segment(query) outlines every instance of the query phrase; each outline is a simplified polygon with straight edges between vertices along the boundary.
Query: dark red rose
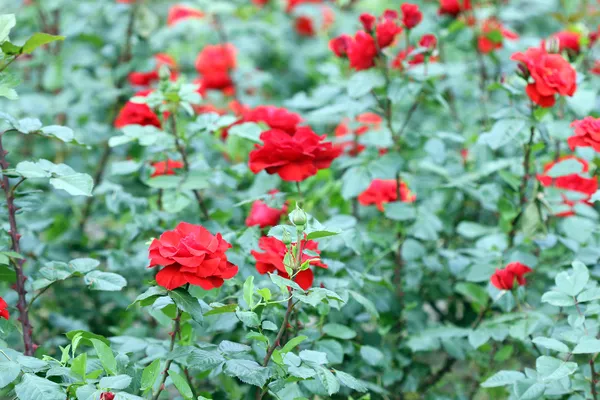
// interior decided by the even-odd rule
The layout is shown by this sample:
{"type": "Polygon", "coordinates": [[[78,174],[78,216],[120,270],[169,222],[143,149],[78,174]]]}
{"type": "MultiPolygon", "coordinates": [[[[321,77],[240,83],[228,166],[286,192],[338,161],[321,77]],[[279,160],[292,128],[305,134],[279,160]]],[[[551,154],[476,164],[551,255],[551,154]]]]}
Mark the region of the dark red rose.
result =
{"type": "Polygon", "coordinates": [[[407,29],[411,29],[418,25],[422,20],[423,16],[420,10],[418,5],[409,3],[404,3],[401,5],[402,17],[402,22],[407,29]]]}
{"type": "Polygon", "coordinates": [[[1,296],[0,298],[0,318],[3,318],[8,320],[10,317],[10,315],[8,311],[8,306],[4,299],[1,296]]]}
{"type": "Polygon", "coordinates": [[[376,32],[377,42],[380,49],[385,48],[393,43],[397,35],[402,32],[402,27],[396,24],[396,19],[384,18],[376,25],[376,32]]]}
{"type": "Polygon", "coordinates": [[[358,71],[368,69],[375,65],[375,59],[378,53],[376,44],[372,36],[363,31],[358,31],[355,35],[355,37],[348,49],[347,53],[350,64],[350,67],[358,71]]]}
{"type": "Polygon", "coordinates": [[[329,47],[337,57],[343,57],[347,56],[348,49],[351,45],[353,41],[352,37],[348,35],[344,34],[332,39],[329,43],[329,47]]]}
{"type": "Polygon", "coordinates": [[[471,9],[471,0],[440,0],[440,5],[438,10],[438,14],[443,15],[449,15],[454,17],[458,16],[462,12],[467,11],[471,9]]]}
{"type": "MultiPolygon", "coordinates": [[[[581,34],[577,32],[563,31],[551,35],[550,39],[554,39],[558,41],[559,49],[558,47],[559,52],[567,51],[571,54],[578,54],[581,50],[580,46],[581,34]]],[[[545,46],[545,40],[541,45],[545,46]]]]}
{"type": "MultiPolygon", "coordinates": [[[[342,121],[335,129],[334,134],[336,137],[345,138],[351,134],[357,137],[362,135],[371,130],[376,130],[380,128],[383,119],[377,114],[368,112],[369,113],[364,113],[357,116],[356,121],[361,124],[352,132],[348,127],[348,120],[342,121]]],[[[337,144],[338,147],[352,155],[356,155],[360,153],[365,149],[364,145],[360,144],[353,137],[348,137],[349,140],[344,141],[337,144]]]]}
{"type": "MultiPolygon", "coordinates": [[[[387,203],[397,201],[398,197],[398,183],[395,179],[390,180],[374,179],[368,188],[358,196],[358,200],[361,205],[366,206],[375,204],[380,211],[384,211],[384,204],[387,203]]],[[[401,182],[400,189],[400,202],[414,202],[416,199],[416,195],[412,194],[405,182],[401,182]]]]}
{"type": "Polygon", "coordinates": [[[419,46],[422,47],[426,48],[430,51],[432,51],[436,48],[437,42],[437,38],[432,34],[424,34],[419,41],[419,46]]]}
{"type": "Polygon", "coordinates": [[[149,86],[154,82],[159,80],[159,72],[160,67],[164,65],[168,66],[171,70],[171,79],[174,80],[176,79],[178,75],[176,70],[177,66],[176,62],[167,54],[159,53],[154,56],[156,66],[155,69],[149,72],[133,72],[129,74],[128,79],[130,83],[135,86],[149,86]]]}
{"type": "Polygon", "coordinates": [[[554,105],[556,100],[554,95],[571,96],[576,92],[576,72],[570,64],[559,54],[548,54],[545,49],[537,48],[531,48],[524,52],[519,52],[512,55],[511,59],[520,62],[528,72],[533,82],[528,84],[526,88],[526,92],[531,100],[542,107],[550,107],[554,105]]]}
{"type": "Polygon", "coordinates": [[[185,5],[173,5],[169,10],[167,18],[167,25],[170,26],[177,24],[177,23],[187,19],[199,19],[204,17],[206,15],[201,11],[196,9],[185,5]]]}
{"type": "Polygon", "coordinates": [[[228,43],[227,44],[207,45],[198,55],[195,62],[195,68],[202,77],[201,81],[202,89],[209,89],[224,90],[233,86],[233,82],[230,75],[230,71],[236,68],[236,49],[232,44],[228,43]]]}
{"type": "Polygon", "coordinates": [[[309,127],[299,127],[292,136],[281,130],[273,129],[263,132],[260,137],[262,145],[257,144],[255,149],[249,155],[249,168],[255,173],[265,170],[270,174],[278,174],[283,180],[298,182],[316,174],[318,170],[328,168],[333,160],[340,155],[341,150],[335,147],[329,142],[322,142],[326,137],[315,134],[309,127]]]}
{"type": "Polygon", "coordinates": [[[533,271],[532,269],[522,263],[516,262],[511,262],[503,269],[497,269],[490,279],[492,285],[501,290],[512,290],[515,280],[516,280],[519,286],[524,286],[526,283],[525,275],[533,271]]]}
{"type": "Polygon", "coordinates": [[[152,164],[153,170],[151,177],[155,177],[165,175],[175,175],[175,169],[180,169],[185,167],[182,161],[177,161],[168,159],[167,161],[156,162],[152,164]]]}
{"type": "Polygon", "coordinates": [[[214,235],[202,226],[182,222],[173,230],[164,232],[159,239],[154,239],[149,248],[150,268],[157,266],[163,266],[156,276],[157,284],[169,290],[173,290],[186,284],[196,285],[208,290],[222,286],[225,279],[230,279],[238,273],[238,267],[229,262],[225,253],[231,246],[228,242],[223,239],[220,233],[214,235]]]}
{"type": "MultiPolygon", "coordinates": [[[[287,213],[287,204],[283,205],[282,209],[273,208],[269,206],[262,200],[255,200],[253,203],[249,214],[245,222],[247,226],[255,226],[257,225],[261,228],[278,225],[281,217],[287,213]]],[[[269,192],[272,194],[277,192],[277,190],[269,192]]]]}
{"type": "Polygon", "coordinates": [[[115,394],[111,392],[102,392],[100,396],[100,400],[114,400],[115,398],[115,394]]]}
{"type": "Polygon", "coordinates": [[[583,119],[572,122],[571,127],[574,127],[575,134],[568,139],[568,143],[572,151],[577,147],[592,147],[596,152],[600,152],[600,118],[595,118],[588,116],[583,119]]]}
{"type": "Polygon", "coordinates": [[[376,20],[376,18],[374,15],[367,13],[362,13],[359,17],[359,19],[365,30],[365,31],[370,32],[372,31],[376,20]]]}
{"type": "MultiPolygon", "coordinates": [[[[263,237],[259,239],[259,248],[265,252],[260,252],[253,250],[251,252],[256,261],[256,269],[261,274],[272,273],[276,271],[282,277],[289,279],[289,276],[286,271],[283,261],[288,249],[286,245],[281,241],[273,237],[263,237]]],[[[294,281],[306,291],[311,287],[314,280],[314,274],[310,268],[299,272],[294,277],[294,281]]],[[[305,249],[319,254],[318,245],[316,242],[308,240],[302,240],[301,243],[302,256],[301,263],[316,258],[305,253],[305,249]]],[[[327,265],[321,262],[320,259],[316,259],[309,264],[327,269],[327,265]]]]}
{"type": "Polygon", "coordinates": [[[582,173],[588,172],[589,168],[588,162],[573,155],[560,157],[557,161],[549,163],[544,167],[544,173],[537,176],[537,178],[544,187],[552,186],[561,189],[573,191],[589,195],[590,196],[598,190],[598,181],[593,178],[586,178],[581,176],[577,173],[556,177],[552,177],[546,174],[558,163],[570,159],[572,159],[580,163],[582,167],[582,173]]]}
{"type": "Polygon", "coordinates": [[[518,39],[519,36],[514,32],[506,28],[495,18],[490,18],[482,22],[480,34],[478,38],[478,48],[479,52],[486,54],[498,49],[502,48],[503,43],[503,39],[514,40],[518,39]]]}
{"type": "Polygon", "coordinates": [[[302,122],[302,118],[298,114],[291,112],[284,108],[280,108],[269,105],[263,105],[246,111],[243,116],[243,122],[261,122],[266,124],[272,129],[276,129],[284,131],[290,135],[294,134],[298,126],[302,122]]]}
{"type": "MultiPolygon", "coordinates": [[[[145,126],[154,126],[161,129],[161,123],[157,115],[152,111],[148,105],[136,103],[128,101],[120,111],[114,122],[114,126],[117,128],[121,128],[128,125],[133,125],[133,124],[145,126]]],[[[146,96],[152,91],[143,91],[136,93],[136,96],[146,96]]]]}

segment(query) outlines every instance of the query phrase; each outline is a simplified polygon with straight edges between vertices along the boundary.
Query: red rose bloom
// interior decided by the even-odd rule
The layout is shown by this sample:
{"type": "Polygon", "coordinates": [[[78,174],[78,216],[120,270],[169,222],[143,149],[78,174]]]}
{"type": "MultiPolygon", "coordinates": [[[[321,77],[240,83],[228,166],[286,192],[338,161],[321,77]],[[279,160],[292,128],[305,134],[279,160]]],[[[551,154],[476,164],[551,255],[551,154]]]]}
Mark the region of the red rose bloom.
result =
{"type": "Polygon", "coordinates": [[[515,278],[519,286],[524,286],[526,283],[525,275],[533,271],[532,269],[522,263],[516,262],[511,262],[503,269],[497,269],[490,279],[492,285],[501,290],[511,290],[513,289],[515,278]]]}
{"type": "MultiPolygon", "coordinates": [[[[409,66],[419,65],[425,63],[426,57],[428,55],[428,62],[431,63],[437,62],[439,58],[437,56],[433,56],[425,53],[410,54],[416,50],[412,46],[407,49],[399,52],[392,62],[392,68],[401,70],[405,69],[403,64],[406,60],[409,66]]],[[[430,39],[425,39],[425,42],[421,39],[425,44],[429,44],[430,39]]],[[[429,36],[428,34],[423,36],[429,36]]]]}
{"type": "MultiPolygon", "coordinates": [[[[253,203],[249,214],[245,222],[247,226],[255,226],[257,225],[261,228],[278,225],[282,215],[287,214],[287,204],[283,205],[282,209],[273,208],[268,206],[263,200],[255,200],[253,203]]],[[[277,192],[277,190],[269,192],[272,194],[277,192]]]]}
{"type": "Polygon", "coordinates": [[[0,318],[3,318],[7,320],[9,319],[10,315],[8,311],[8,306],[4,299],[1,296],[0,298],[0,318]]]}
{"type": "Polygon", "coordinates": [[[561,56],[557,54],[549,54],[544,49],[536,48],[531,48],[524,52],[519,52],[512,55],[511,59],[522,63],[529,73],[534,83],[529,83],[526,88],[526,92],[531,100],[542,107],[552,107],[555,103],[555,94],[572,96],[575,92],[576,88],[576,72],[570,64],[561,56]]]}
{"type": "Polygon", "coordinates": [[[374,15],[367,13],[362,13],[359,17],[359,19],[365,30],[365,31],[370,32],[373,30],[374,25],[376,21],[376,17],[374,15]]]}
{"type": "Polygon", "coordinates": [[[152,164],[153,170],[151,177],[155,177],[165,175],[175,175],[175,169],[180,169],[185,167],[182,161],[177,161],[168,159],[167,161],[156,162],[152,164]]]}
{"type": "Polygon", "coordinates": [[[148,86],[154,82],[159,80],[159,70],[162,65],[170,66],[171,72],[171,79],[174,80],[177,78],[177,74],[176,70],[177,66],[174,60],[167,54],[159,53],[154,56],[156,66],[155,69],[149,72],[133,72],[129,74],[128,79],[130,83],[135,86],[148,86]]]}
{"type": "MultiPolygon", "coordinates": [[[[115,128],[121,128],[128,125],[133,125],[133,124],[145,126],[154,126],[161,129],[161,123],[157,115],[152,111],[148,105],[136,103],[128,101],[120,111],[114,122],[115,128]]],[[[152,91],[142,91],[135,94],[135,96],[147,96],[152,91]]]]}
{"type": "Polygon", "coordinates": [[[375,58],[378,52],[375,42],[372,36],[363,31],[358,31],[355,35],[354,39],[350,45],[347,52],[348,58],[350,63],[350,67],[358,71],[368,69],[375,65],[375,58]]]}
{"type": "Polygon", "coordinates": [[[381,22],[378,23],[376,27],[376,32],[377,42],[380,49],[385,48],[393,43],[397,35],[402,32],[402,27],[397,24],[395,19],[389,18],[384,17],[381,22]]]}
{"type": "Polygon", "coordinates": [[[594,66],[590,69],[590,73],[597,75],[600,75],[600,60],[596,60],[594,63],[594,66]]]}
{"type": "Polygon", "coordinates": [[[100,400],[114,400],[115,398],[115,394],[111,392],[102,392],[100,396],[100,400]]]}
{"type": "Polygon", "coordinates": [[[437,38],[432,34],[424,34],[419,41],[419,46],[425,48],[426,48],[430,51],[432,51],[436,48],[437,42],[437,38]]]}
{"type": "MultiPolygon", "coordinates": [[[[295,29],[298,34],[302,36],[314,36],[317,30],[311,17],[307,15],[299,15],[295,20],[295,29]]],[[[335,15],[332,9],[326,6],[321,7],[322,20],[320,28],[321,31],[325,31],[332,25],[335,20],[335,15]]]]}
{"type": "MultiPolygon", "coordinates": [[[[289,276],[286,271],[283,261],[288,249],[286,245],[281,241],[273,237],[261,237],[259,240],[259,248],[265,252],[260,252],[253,250],[251,252],[256,261],[256,269],[261,274],[272,273],[276,271],[281,276],[289,280],[289,276]]],[[[314,275],[311,269],[307,269],[297,273],[293,280],[306,291],[311,287],[314,280],[314,275]]],[[[302,263],[315,257],[304,253],[305,250],[311,250],[319,255],[318,245],[316,242],[308,240],[301,240],[302,259],[302,263]]],[[[318,260],[310,261],[310,265],[316,266],[327,269],[327,265],[318,260]]]]}
{"type": "Polygon", "coordinates": [[[443,15],[449,15],[453,17],[457,16],[462,12],[469,10],[471,10],[471,0],[440,0],[440,6],[438,10],[438,14],[443,15]]]}
{"type": "Polygon", "coordinates": [[[479,52],[486,54],[498,49],[502,48],[503,43],[503,39],[514,40],[518,39],[519,36],[511,30],[507,29],[497,20],[493,18],[491,18],[484,21],[481,27],[481,33],[478,39],[478,48],[479,52]]]}
{"type": "MultiPolygon", "coordinates": [[[[361,125],[353,131],[350,131],[347,120],[342,121],[336,128],[334,132],[334,136],[342,138],[352,134],[358,137],[364,134],[370,130],[375,130],[379,129],[383,119],[379,115],[372,113],[364,113],[357,116],[356,121],[360,123],[361,125]]],[[[338,147],[352,155],[356,155],[360,153],[365,149],[364,145],[360,144],[355,140],[348,140],[337,144],[338,147]]]]}
{"type": "Polygon", "coordinates": [[[293,136],[281,130],[273,129],[263,132],[260,137],[263,143],[262,145],[257,144],[249,156],[249,167],[255,174],[263,170],[270,174],[278,174],[283,180],[298,182],[316,174],[318,170],[328,168],[333,160],[339,156],[341,150],[335,147],[329,142],[321,142],[326,137],[317,135],[308,127],[298,127],[293,136]]]}
{"type": "Polygon", "coordinates": [[[302,122],[302,118],[298,114],[291,112],[284,108],[280,108],[269,105],[262,106],[259,106],[253,109],[246,111],[243,116],[243,122],[261,122],[266,124],[272,129],[282,130],[290,135],[294,134],[298,126],[302,122]]]}
{"type": "Polygon", "coordinates": [[[582,167],[582,173],[588,172],[589,168],[588,162],[573,155],[568,155],[560,158],[555,162],[548,163],[544,168],[544,173],[537,176],[538,181],[545,187],[553,186],[560,189],[578,192],[591,196],[593,194],[598,190],[598,181],[593,178],[585,178],[576,173],[566,175],[557,177],[552,177],[546,174],[549,171],[558,163],[570,159],[572,159],[580,163],[582,167]]]}
{"type": "MultiPolygon", "coordinates": [[[[558,40],[559,48],[559,52],[567,51],[571,54],[578,54],[580,51],[580,44],[581,34],[576,32],[564,31],[553,34],[551,37],[558,40]]],[[[541,44],[545,46],[545,41],[541,44]]]]}
{"type": "Polygon", "coordinates": [[[225,253],[231,246],[228,242],[223,239],[220,233],[213,235],[202,226],[182,222],[173,230],[164,232],[159,239],[154,239],[149,248],[150,268],[157,266],[163,266],[156,276],[157,284],[169,290],[173,290],[186,284],[196,285],[208,290],[222,286],[225,279],[230,279],[238,273],[238,267],[229,262],[225,253]]]}
{"type": "Polygon", "coordinates": [[[353,40],[351,36],[344,34],[330,40],[329,45],[330,50],[338,57],[343,57],[347,56],[348,48],[352,44],[353,40]]]}
{"type": "Polygon", "coordinates": [[[403,3],[401,6],[401,11],[403,16],[402,21],[404,25],[407,29],[411,29],[418,25],[422,20],[423,16],[420,10],[418,5],[409,3],[403,3]]]}
{"type": "MultiPolygon", "coordinates": [[[[390,180],[374,179],[368,188],[358,196],[359,203],[364,206],[375,204],[380,211],[384,211],[384,204],[387,203],[397,201],[398,197],[398,182],[395,180],[390,180]]],[[[400,189],[400,202],[414,202],[416,199],[416,195],[412,194],[405,182],[401,182],[400,189]]]]}
{"type": "Polygon", "coordinates": [[[581,120],[577,120],[572,123],[570,127],[574,127],[575,134],[568,139],[568,143],[572,151],[577,147],[592,147],[596,152],[600,152],[600,118],[594,118],[589,116],[581,120]]]}
{"type": "Polygon", "coordinates": [[[203,89],[209,89],[224,90],[233,86],[233,82],[230,76],[230,71],[236,68],[236,49],[231,43],[226,44],[212,45],[207,45],[198,55],[195,62],[195,68],[202,77],[201,83],[203,89]]]}
{"type": "Polygon", "coordinates": [[[177,24],[177,23],[187,19],[198,19],[203,18],[205,14],[201,11],[191,7],[183,5],[173,5],[169,10],[167,18],[167,25],[170,26],[177,24]]]}

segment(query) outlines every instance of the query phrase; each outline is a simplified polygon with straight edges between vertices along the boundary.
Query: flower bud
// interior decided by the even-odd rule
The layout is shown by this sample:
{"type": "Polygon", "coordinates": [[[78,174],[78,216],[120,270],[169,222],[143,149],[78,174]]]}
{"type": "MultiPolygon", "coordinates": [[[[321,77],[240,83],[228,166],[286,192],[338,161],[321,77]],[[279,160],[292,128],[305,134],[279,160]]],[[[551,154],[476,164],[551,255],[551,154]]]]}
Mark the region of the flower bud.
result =
{"type": "Polygon", "coordinates": [[[307,222],[307,216],[305,212],[300,208],[296,204],[296,208],[290,215],[291,222],[297,227],[301,227],[305,225],[307,222]]]}
{"type": "Polygon", "coordinates": [[[168,81],[171,77],[171,71],[170,71],[168,66],[164,64],[160,66],[158,71],[159,77],[161,81],[168,81]]]}
{"type": "Polygon", "coordinates": [[[559,53],[560,51],[560,39],[556,36],[554,36],[550,38],[545,42],[545,48],[548,53],[559,53]]]}
{"type": "Polygon", "coordinates": [[[282,238],[282,242],[287,246],[291,244],[292,242],[292,238],[290,232],[284,228],[282,238]]]}

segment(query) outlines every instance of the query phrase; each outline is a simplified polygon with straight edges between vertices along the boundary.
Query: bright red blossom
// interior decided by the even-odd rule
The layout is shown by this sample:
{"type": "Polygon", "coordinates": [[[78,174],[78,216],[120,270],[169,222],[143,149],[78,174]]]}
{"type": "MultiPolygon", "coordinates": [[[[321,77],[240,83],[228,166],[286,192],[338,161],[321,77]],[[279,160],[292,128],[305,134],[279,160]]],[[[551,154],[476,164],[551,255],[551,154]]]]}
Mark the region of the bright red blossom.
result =
{"type": "Polygon", "coordinates": [[[398,25],[395,18],[387,18],[384,16],[381,20],[376,27],[376,32],[377,42],[380,49],[386,48],[393,43],[397,35],[402,32],[402,27],[398,25]]]}
{"type": "Polygon", "coordinates": [[[294,134],[298,126],[302,122],[302,118],[296,113],[291,112],[287,109],[269,105],[263,105],[246,111],[243,115],[243,122],[261,122],[266,124],[272,129],[276,129],[284,131],[290,135],[294,134]]]}
{"type": "Polygon", "coordinates": [[[482,23],[480,36],[478,38],[478,49],[481,53],[486,54],[503,47],[503,39],[514,40],[518,39],[519,36],[514,32],[504,27],[497,19],[489,18],[482,23]]]}
{"type": "Polygon", "coordinates": [[[170,26],[177,24],[177,23],[187,19],[198,19],[202,18],[206,15],[201,11],[191,7],[183,5],[173,5],[169,10],[167,18],[167,25],[170,26]]]}
{"type": "MultiPolygon", "coordinates": [[[[283,205],[282,209],[273,208],[268,206],[263,200],[257,200],[253,202],[249,215],[245,221],[247,226],[253,226],[257,225],[261,228],[278,225],[281,217],[287,213],[287,204],[283,205]]],[[[277,190],[269,192],[272,194],[277,192],[277,190]]]]}
{"type": "Polygon", "coordinates": [[[102,392],[100,396],[100,400],[114,400],[115,398],[115,394],[111,392],[102,392]]]}
{"type": "Polygon", "coordinates": [[[152,164],[153,170],[151,177],[155,177],[165,175],[175,175],[175,169],[180,169],[184,167],[183,161],[177,161],[169,159],[165,161],[156,162],[152,164]]]}
{"type": "Polygon", "coordinates": [[[503,269],[497,269],[490,279],[492,285],[501,290],[512,290],[515,280],[516,280],[519,286],[524,286],[526,283],[525,275],[532,272],[532,269],[522,263],[516,262],[511,262],[503,269]]]}
{"type": "Polygon", "coordinates": [[[233,86],[233,82],[229,72],[236,68],[236,49],[231,43],[225,43],[227,44],[209,45],[205,46],[203,50],[198,55],[195,62],[195,68],[202,77],[200,82],[203,89],[227,90],[233,86]]]}
{"type": "Polygon", "coordinates": [[[0,318],[3,318],[7,320],[9,319],[10,315],[8,311],[8,306],[4,299],[1,296],[0,298],[0,318]]]}
{"type": "Polygon", "coordinates": [[[471,0],[440,0],[440,5],[438,10],[438,14],[443,15],[449,15],[455,17],[461,13],[465,11],[471,10],[472,6],[471,5],[471,0]]]}
{"type": "Polygon", "coordinates": [[[363,31],[358,31],[355,35],[354,39],[348,48],[347,55],[350,63],[350,67],[358,71],[368,69],[375,65],[375,59],[378,53],[375,41],[371,35],[363,31]]]}
{"type": "Polygon", "coordinates": [[[418,25],[422,21],[423,15],[419,9],[418,5],[409,3],[403,3],[401,6],[402,18],[402,22],[406,29],[411,29],[418,25]]]}
{"type": "MultiPolygon", "coordinates": [[[[573,54],[577,54],[581,51],[580,46],[581,34],[577,32],[562,31],[554,34],[550,37],[558,40],[559,48],[559,52],[565,51],[569,52],[573,54]]],[[[542,45],[546,44],[544,41],[542,45]]]]}
{"type": "Polygon", "coordinates": [[[347,54],[349,48],[353,41],[352,37],[348,35],[344,34],[330,40],[329,45],[330,50],[338,57],[345,57],[347,54]]]}
{"type": "MultiPolygon", "coordinates": [[[[289,276],[286,271],[283,261],[288,249],[284,243],[276,238],[272,237],[263,237],[259,239],[259,247],[263,252],[252,250],[251,253],[256,260],[256,269],[261,274],[272,273],[276,271],[282,277],[289,279],[289,276]]],[[[314,275],[311,269],[307,269],[297,273],[293,280],[306,291],[312,286],[314,279],[314,275]]],[[[302,253],[301,263],[316,258],[304,253],[305,250],[311,250],[319,255],[318,244],[310,240],[303,240],[300,242],[302,253]]],[[[321,262],[320,259],[316,259],[309,264],[327,269],[327,265],[321,262]]]]}
{"type": "Polygon", "coordinates": [[[600,118],[595,118],[588,116],[583,119],[572,122],[571,127],[574,127],[575,134],[568,139],[568,143],[572,151],[577,147],[592,147],[596,152],[600,152],[600,118]]]}
{"type": "Polygon", "coordinates": [[[318,170],[328,168],[333,160],[339,156],[341,150],[335,147],[329,142],[322,142],[325,137],[317,135],[308,127],[299,127],[292,136],[285,131],[274,129],[263,132],[260,137],[262,145],[257,144],[255,149],[249,155],[249,168],[255,173],[265,170],[270,174],[278,174],[284,181],[294,181],[298,182],[316,174],[318,170]]]}
{"type": "MultiPolygon", "coordinates": [[[[380,211],[384,211],[384,204],[398,200],[398,184],[397,180],[390,180],[374,179],[368,188],[358,196],[358,200],[361,205],[367,206],[375,204],[380,211]]],[[[400,202],[414,202],[416,199],[416,195],[412,194],[405,182],[401,182],[400,187],[400,202]]]]}
{"type": "Polygon", "coordinates": [[[566,175],[557,177],[552,177],[547,174],[554,166],[560,162],[570,159],[574,160],[581,164],[582,168],[582,173],[588,172],[589,168],[588,162],[573,155],[560,157],[557,161],[549,163],[544,167],[544,173],[537,176],[538,181],[545,187],[553,186],[560,189],[578,192],[591,196],[593,194],[598,190],[598,181],[593,178],[585,178],[576,173],[566,175]]]}
{"type": "MultiPolygon", "coordinates": [[[[352,132],[348,126],[349,120],[344,120],[335,128],[334,135],[337,137],[345,137],[352,134],[358,137],[364,134],[370,130],[374,130],[379,129],[383,119],[378,115],[374,113],[363,113],[356,117],[356,121],[362,124],[352,132]]],[[[349,154],[356,155],[364,151],[365,147],[364,145],[360,144],[353,138],[349,138],[350,140],[342,142],[337,145],[344,151],[348,151],[349,154]]]]}
{"type": "Polygon", "coordinates": [[[373,30],[374,25],[376,21],[376,17],[373,15],[369,13],[362,13],[359,17],[359,19],[365,30],[365,31],[370,32],[373,30]]]}
{"type": "MultiPolygon", "coordinates": [[[[133,125],[133,124],[145,126],[154,126],[161,129],[161,123],[157,115],[152,111],[148,105],[136,103],[128,101],[120,111],[114,123],[115,128],[121,128],[128,125],[133,125]]],[[[135,94],[135,96],[146,96],[152,92],[150,91],[142,91],[135,94]]]]}
{"type": "Polygon", "coordinates": [[[230,279],[238,273],[238,267],[229,262],[225,253],[232,246],[223,239],[220,233],[214,235],[202,226],[182,222],[173,230],[164,232],[159,239],[154,239],[149,248],[150,268],[157,266],[163,266],[156,276],[157,284],[169,290],[173,290],[186,284],[196,285],[208,290],[222,286],[225,279],[230,279]]]}
{"type": "Polygon", "coordinates": [[[559,54],[549,54],[544,49],[538,48],[530,48],[525,52],[519,52],[512,55],[511,59],[520,62],[527,70],[533,82],[528,84],[526,88],[526,92],[531,100],[542,107],[550,107],[554,105],[556,100],[554,95],[571,96],[575,93],[576,87],[576,73],[572,66],[559,54]]]}
{"type": "Polygon", "coordinates": [[[435,49],[437,44],[437,38],[432,34],[426,34],[421,37],[421,38],[419,42],[419,46],[422,47],[429,49],[430,51],[435,49]]]}
{"type": "Polygon", "coordinates": [[[155,69],[149,72],[133,72],[129,74],[128,79],[131,85],[138,86],[148,86],[154,82],[159,80],[159,71],[160,67],[164,65],[168,66],[171,70],[171,78],[172,80],[176,79],[178,74],[176,70],[177,66],[175,61],[168,55],[163,53],[159,53],[154,56],[155,63],[156,65],[155,69]]]}

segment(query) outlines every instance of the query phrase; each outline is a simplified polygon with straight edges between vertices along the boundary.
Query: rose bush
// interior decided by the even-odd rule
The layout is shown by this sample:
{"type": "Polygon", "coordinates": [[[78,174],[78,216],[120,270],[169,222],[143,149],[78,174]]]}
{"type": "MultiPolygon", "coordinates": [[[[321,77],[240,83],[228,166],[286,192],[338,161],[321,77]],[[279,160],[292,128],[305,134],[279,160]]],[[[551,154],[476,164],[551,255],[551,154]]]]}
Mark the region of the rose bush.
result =
{"type": "Polygon", "coordinates": [[[600,164],[600,84],[599,3],[594,1],[500,0],[192,0],[0,1],[0,146],[2,230],[0,237],[0,398],[25,400],[414,399],[599,399],[600,237],[598,208],[600,164]]]}

